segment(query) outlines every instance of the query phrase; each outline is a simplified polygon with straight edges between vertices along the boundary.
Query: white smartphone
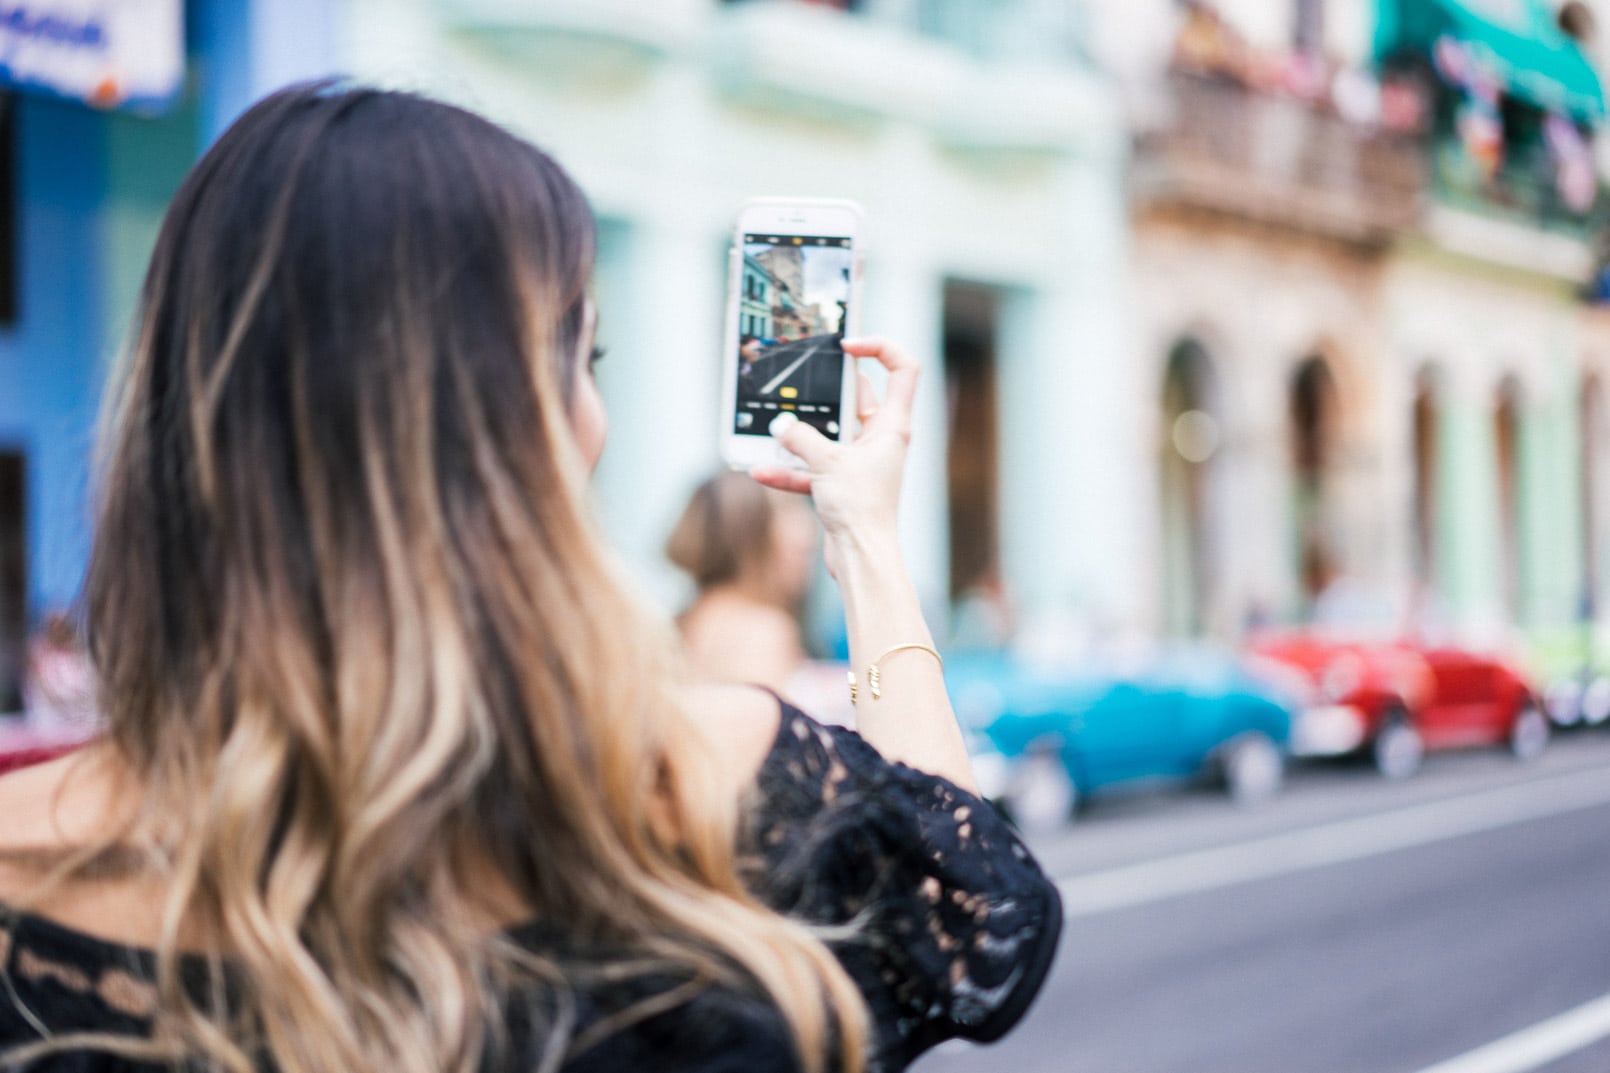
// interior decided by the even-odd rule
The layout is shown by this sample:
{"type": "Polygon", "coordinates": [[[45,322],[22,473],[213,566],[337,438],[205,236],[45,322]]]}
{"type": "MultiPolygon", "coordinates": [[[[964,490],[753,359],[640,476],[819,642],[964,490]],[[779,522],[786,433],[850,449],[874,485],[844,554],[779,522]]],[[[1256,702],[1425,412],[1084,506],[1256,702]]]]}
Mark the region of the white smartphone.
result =
{"type": "Polygon", "coordinates": [[[863,251],[863,209],[851,200],[758,198],[745,202],[737,219],[730,256],[723,362],[722,456],[730,467],[745,469],[758,465],[803,466],[802,462],[769,436],[769,426],[780,413],[791,412],[832,439],[842,439],[854,417],[854,363],[843,352],[841,339],[858,331],[863,251]]]}

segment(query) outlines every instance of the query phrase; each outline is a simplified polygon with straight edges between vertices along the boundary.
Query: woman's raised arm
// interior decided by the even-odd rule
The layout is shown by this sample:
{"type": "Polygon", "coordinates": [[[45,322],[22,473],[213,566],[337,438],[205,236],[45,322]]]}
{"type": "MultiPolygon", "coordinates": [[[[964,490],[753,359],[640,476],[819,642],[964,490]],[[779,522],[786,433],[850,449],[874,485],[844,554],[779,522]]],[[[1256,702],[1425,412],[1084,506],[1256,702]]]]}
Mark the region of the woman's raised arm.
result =
{"type": "Polygon", "coordinates": [[[887,389],[881,404],[866,376],[858,376],[857,410],[863,430],[852,443],[835,443],[789,414],[774,421],[771,432],[808,466],[804,471],[764,466],[753,471],[755,479],[768,486],[811,494],[824,528],[826,565],[841,589],[846,611],[851,672],[858,679],[857,728],[887,758],[947,778],[969,791],[977,791],[970,761],[946,691],[940,661],[919,648],[933,645],[897,536],[897,512],[919,370],[917,361],[883,339],[844,340],[844,350],[855,357],[876,359],[889,371],[887,389]],[[875,662],[879,697],[873,695],[868,672],[875,662]]]}

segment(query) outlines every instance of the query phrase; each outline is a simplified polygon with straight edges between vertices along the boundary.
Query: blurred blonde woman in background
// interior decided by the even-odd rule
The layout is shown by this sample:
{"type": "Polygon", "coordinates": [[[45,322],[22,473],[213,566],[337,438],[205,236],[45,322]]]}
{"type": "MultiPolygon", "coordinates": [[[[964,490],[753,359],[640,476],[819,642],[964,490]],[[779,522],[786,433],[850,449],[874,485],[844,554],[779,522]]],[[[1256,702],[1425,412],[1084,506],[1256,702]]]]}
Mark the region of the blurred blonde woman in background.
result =
{"type": "Polygon", "coordinates": [[[109,386],[95,541],[84,597],[107,734],[76,754],[0,777],[0,1069],[83,1073],[184,1070],[290,1073],[890,1071],[947,1037],[994,1038],[1016,1022],[1043,980],[1060,925],[1055,890],[998,817],[970,793],[972,775],[934,658],[898,646],[929,641],[892,533],[917,368],[887,343],[846,344],[891,368],[889,395],[856,444],[830,444],[802,426],[777,431],[810,468],[756,477],[815,497],[858,663],[882,662],[882,700],[861,719],[862,735],[824,727],[761,690],[689,686],[669,626],[627,592],[586,510],[586,481],[603,448],[607,421],[591,376],[593,220],[580,190],[548,156],[472,113],[407,94],[317,85],[289,88],[252,107],[203,157],[173,198],[146,276],[132,348],[109,386]]]}
{"type": "Polygon", "coordinates": [[[805,503],[797,497],[763,487],[745,474],[728,472],[710,478],[697,486],[667,543],[667,558],[691,577],[697,590],[694,601],[677,620],[693,670],[710,679],[729,680],[742,673],[749,681],[784,693],[807,659],[800,626],[802,604],[810,584],[818,540],[816,522],[805,503]]]}

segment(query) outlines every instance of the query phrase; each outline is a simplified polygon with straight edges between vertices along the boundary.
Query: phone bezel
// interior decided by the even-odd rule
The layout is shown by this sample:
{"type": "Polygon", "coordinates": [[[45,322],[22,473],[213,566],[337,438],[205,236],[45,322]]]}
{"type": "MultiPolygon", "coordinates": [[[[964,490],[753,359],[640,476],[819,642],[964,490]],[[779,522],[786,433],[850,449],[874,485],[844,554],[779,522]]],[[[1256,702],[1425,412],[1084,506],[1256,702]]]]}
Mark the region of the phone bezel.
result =
{"type": "MultiPolygon", "coordinates": [[[[803,468],[803,462],[767,435],[744,435],[735,432],[738,386],[737,352],[744,234],[846,237],[850,240],[851,275],[844,333],[851,337],[859,331],[864,238],[863,231],[864,212],[859,204],[845,199],[764,197],[747,200],[738,212],[729,249],[726,312],[722,348],[721,456],[728,466],[741,470],[763,465],[803,468]]],[[[839,440],[844,438],[854,420],[855,371],[853,359],[843,362],[839,402],[839,440]]]]}

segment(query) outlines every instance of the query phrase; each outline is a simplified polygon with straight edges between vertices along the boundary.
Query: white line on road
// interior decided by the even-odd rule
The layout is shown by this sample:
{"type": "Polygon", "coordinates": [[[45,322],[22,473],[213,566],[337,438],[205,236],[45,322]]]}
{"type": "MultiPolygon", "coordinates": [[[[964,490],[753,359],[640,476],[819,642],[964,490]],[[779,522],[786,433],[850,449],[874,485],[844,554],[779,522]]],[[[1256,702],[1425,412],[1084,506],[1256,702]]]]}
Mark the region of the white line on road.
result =
{"type": "Polygon", "coordinates": [[[1528,1073],[1610,1036],[1610,993],[1573,1009],[1459,1056],[1423,1069],[1418,1073],[1528,1073]]]}
{"type": "Polygon", "coordinates": [[[1363,858],[1610,803],[1610,772],[1597,769],[1529,781],[1521,784],[1359,818],[1312,827],[1219,848],[1196,851],[1062,879],[1058,883],[1066,917],[1086,916],[1363,858]]]}
{"type": "Polygon", "coordinates": [[[794,371],[814,354],[820,348],[821,342],[811,344],[810,348],[806,350],[804,354],[783,370],[778,376],[761,388],[760,395],[768,395],[787,379],[794,371]]]}

